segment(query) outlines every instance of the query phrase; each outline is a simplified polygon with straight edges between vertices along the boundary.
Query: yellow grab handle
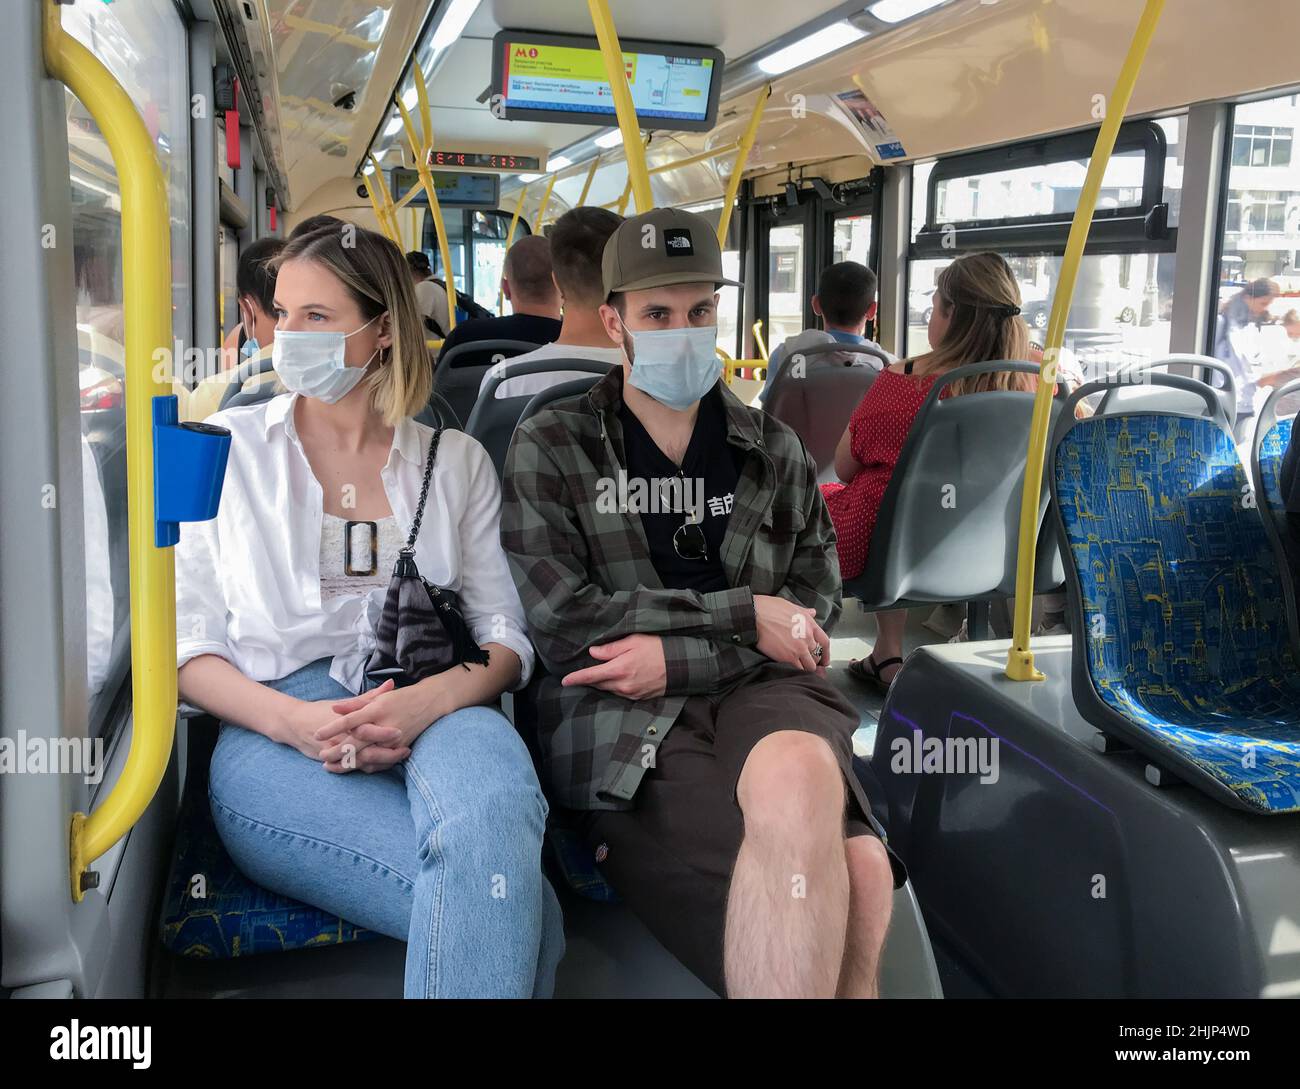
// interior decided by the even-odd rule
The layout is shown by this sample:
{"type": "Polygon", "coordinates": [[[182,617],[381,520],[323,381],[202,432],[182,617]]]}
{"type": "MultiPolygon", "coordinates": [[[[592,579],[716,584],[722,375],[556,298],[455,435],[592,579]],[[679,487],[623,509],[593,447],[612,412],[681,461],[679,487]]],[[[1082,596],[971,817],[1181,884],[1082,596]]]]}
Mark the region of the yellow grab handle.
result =
{"type": "Polygon", "coordinates": [[[1079,269],[1106,168],[1144,60],[1164,6],[1164,0],[1148,0],[1108,103],[1106,117],[1098,134],[1070,232],[1051,309],[1044,352],[1032,414],[1019,527],[1013,641],[1004,673],[1015,681],[1043,680],[1045,676],[1036,669],[1030,645],[1033,589],[1038,531],[1038,512],[1046,452],[1051,405],[1060,350],[1063,346],[1066,323],[1079,269]]]}
{"type": "Polygon", "coordinates": [[[165,772],[173,745],[177,700],[174,550],[155,547],[152,398],[171,391],[151,373],[156,351],[171,353],[171,271],[167,189],[154,145],[135,105],[107,68],[61,26],[58,5],[46,0],[43,23],[43,54],[49,75],[65,84],[91,114],[108,144],[120,187],[125,337],[125,382],[133,722],[130,750],[120,779],[91,815],[72,814],[70,833],[71,898],[80,903],[85,889],[86,868],[132,828],[150,803],[165,772]]]}

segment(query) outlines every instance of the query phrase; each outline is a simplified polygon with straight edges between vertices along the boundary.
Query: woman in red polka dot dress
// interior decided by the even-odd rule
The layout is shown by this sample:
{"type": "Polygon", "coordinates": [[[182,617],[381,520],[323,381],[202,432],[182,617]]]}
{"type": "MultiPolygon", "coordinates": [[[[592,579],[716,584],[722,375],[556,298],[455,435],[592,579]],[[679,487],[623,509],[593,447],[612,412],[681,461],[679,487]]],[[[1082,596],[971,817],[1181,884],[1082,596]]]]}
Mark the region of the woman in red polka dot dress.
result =
{"type": "MultiPolygon", "coordinates": [[[[910,428],[934,382],[940,375],[965,364],[1001,360],[1025,360],[1029,354],[1028,329],[1019,317],[1021,297],[1016,279],[1003,257],[986,252],[961,257],[939,273],[928,332],[931,351],[913,360],[900,361],[882,372],[863,397],[836,449],[835,468],[842,482],[821,485],[836,532],[842,578],[851,579],[861,574],[866,564],[879,507],[910,428]]],[[[902,642],[907,610],[876,612],[879,634],[871,655],[849,664],[849,672],[884,693],[902,663],[902,642]]],[[[962,380],[945,388],[940,397],[998,389],[1032,389],[1036,384],[1031,376],[1016,372],[999,372],[962,380]]]]}

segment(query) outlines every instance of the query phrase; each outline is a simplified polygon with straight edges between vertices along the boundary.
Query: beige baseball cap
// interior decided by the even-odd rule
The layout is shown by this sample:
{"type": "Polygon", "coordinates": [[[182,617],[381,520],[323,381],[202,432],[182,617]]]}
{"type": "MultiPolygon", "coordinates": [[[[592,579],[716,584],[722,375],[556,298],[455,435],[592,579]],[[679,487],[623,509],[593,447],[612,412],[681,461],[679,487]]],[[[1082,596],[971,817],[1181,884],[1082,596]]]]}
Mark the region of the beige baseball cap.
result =
{"type": "Polygon", "coordinates": [[[672,208],[660,208],[626,219],[607,240],[602,256],[602,277],[605,294],[681,284],[700,283],[741,286],[739,281],[723,276],[721,248],[713,228],[701,215],[672,208]]]}

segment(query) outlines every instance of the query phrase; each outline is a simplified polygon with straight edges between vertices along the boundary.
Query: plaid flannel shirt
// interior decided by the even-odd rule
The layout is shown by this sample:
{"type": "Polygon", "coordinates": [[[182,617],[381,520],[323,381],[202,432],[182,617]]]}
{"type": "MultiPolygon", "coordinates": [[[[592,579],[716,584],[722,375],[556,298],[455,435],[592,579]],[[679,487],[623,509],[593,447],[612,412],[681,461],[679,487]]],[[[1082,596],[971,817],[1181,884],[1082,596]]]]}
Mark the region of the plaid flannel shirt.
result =
{"type": "Polygon", "coordinates": [[[520,424],[513,437],[503,479],[502,541],[523,602],[533,640],[549,675],[540,681],[538,700],[539,738],[548,779],[558,803],[573,809],[626,809],[688,696],[721,693],[767,659],[758,651],[754,595],[779,595],[815,610],[818,621],[828,632],[840,612],[841,586],[834,531],[818,486],[815,465],[795,432],[759,410],[747,407],[722,385],[729,443],[746,451],[721,552],[729,589],[710,593],[664,588],[653,564],[639,513],[602,510],[600,481],[616,480],[626,461],[619,418],[623,373],[617,366],[581,397],[560,401],[520,424]],[[587,649],[635,633],[661,635],[666,663],[666,692],[660,697],[635,701],[589,686],[562,687],[558,678],[596,663],[587,649]]]}

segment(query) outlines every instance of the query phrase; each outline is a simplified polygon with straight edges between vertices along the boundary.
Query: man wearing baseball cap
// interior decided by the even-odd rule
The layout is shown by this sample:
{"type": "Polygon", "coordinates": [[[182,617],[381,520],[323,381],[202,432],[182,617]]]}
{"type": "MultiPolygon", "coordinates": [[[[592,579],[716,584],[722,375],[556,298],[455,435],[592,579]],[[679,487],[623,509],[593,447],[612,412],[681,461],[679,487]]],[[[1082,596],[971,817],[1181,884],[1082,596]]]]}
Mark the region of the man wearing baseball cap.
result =
{"type": "Polygon", "coordinates": [[[839,613],[841,593],[833,528],[817,487],[815,466],[792,430],[738,400],[725,385],[716,351],[718,286],[726,283],[716,233],[702,216],[659,208],[625,221],[606,242],[602,267],[607,303],[599,309],[608,336],[623,349],[624,361],[582,396],[557,403],[523,422],[515,433],[503,480],[502,537],[547,676],[538,690],[538,732],[551,798],[572,817],[607,878],[665,946],[714,990],[728,996],[867,996],[876,994],[876,968],[901,867],[889,851],[850,761],[858,714],[825,678],[830,626],[839,613]]]}

